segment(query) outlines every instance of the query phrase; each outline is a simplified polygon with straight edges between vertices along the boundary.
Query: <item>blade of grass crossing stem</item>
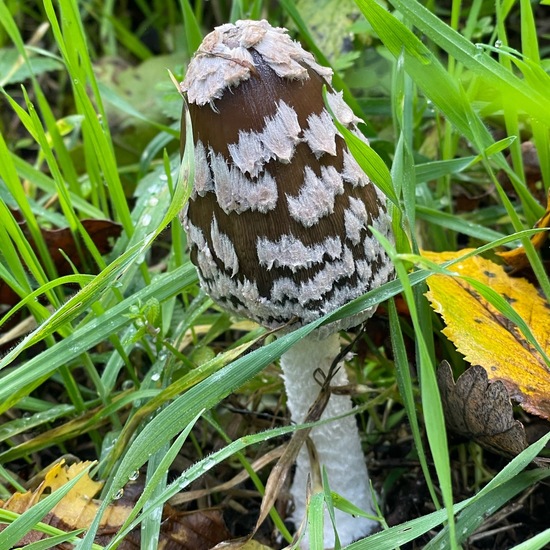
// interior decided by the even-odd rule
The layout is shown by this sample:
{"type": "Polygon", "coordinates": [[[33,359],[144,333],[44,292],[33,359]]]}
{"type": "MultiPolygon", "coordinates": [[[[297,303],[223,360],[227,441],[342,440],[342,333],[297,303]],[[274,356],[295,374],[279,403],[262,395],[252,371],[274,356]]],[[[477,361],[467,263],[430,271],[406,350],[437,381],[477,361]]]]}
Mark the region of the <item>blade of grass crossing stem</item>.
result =
{"type": "MultiPolygon", "coordinates": [[[[209,455],[190,467],[171,483],[167,487],[159,496],[146,502],[143,511],[143,515],[147,515],[152,510],[166,502],[172,497],[186,488],[195,480],[215,466],[236,453],[251,445],[263,442],[275,437],[280,437],[292,432],[297,428],[291,426],[266,431],[255,435],[241,437],[227,446],[209,455]]],[[[99,524],[100,518],[111,501],[108,495],[102,502],[82,542],[77,546],[78,550],[86,550],[90,548],[99,524]]],[[[127,526],[125,530],[118,533],[120,539],[138,525],[141,517],[137,517],[127,526]]],[[[115,488],[116,477],[111,483],[108,489],[110,497],[119,490],[115,488]]],[[[110,550],[116,546],[110,544],[105,550],[110,550]]]]}
{"type": "MultiPolygon", "coordinates": [[[[247,472],[256,489],[263,498],[265,491],[265,487],[257,473],[255,471],[245,455],[238,451],[235,456],[247,472]]],[[[276,527],[279,532],[289,544],[292,540],[292,536],[285,525],[276,508],[277,507],[272,507],[269,514],[276,527]]],[[[232,440],[225,432],[222,427],[213,417],[214,416],[211,412],[204,415],[204,419],[212,425],[217,432],[222,438],[226,444],[230,444],[232,440]]]]}
{"type": "Polygon", "coordinates": [[[323,492],[318,492],[311,495],[308,501],[307,508],[307,518],[309,541],[309,546],[311,550],[324,550],[324,510],[325,500],[323,492]]]}
{"type": "Polygon", "coordinates": [[[376,230],[371,228],[376,237],[384,247],[396,269],[397,275],[403,286],[403,290],[409,309],[417,340],[417,348],[422,405],[428,439],[442,495],[444,505],[447,511],[447,519],[449,527],[449,535],[452,550],[457,550],[455,527],[453,511],[453,499],[450,466],[444,416],[437,383],[434,366],[418,315],[415,298],[405,266],[392,247],[391,243],[376,230]]]}
{"type": "Polygon", "coordinates": [[[399,390],[409,421],[413,438],[422,470],[433,502],[436,508],[440,508],[440,504],[433,483],[429,469],[421,434],[417,414],[412,381],[407,354],[397,311],[394,300],[392,299],[388,301],[388,306],[392,347],[396,369],[396,378],[399,390]]]}
{"type": "Polygon", "coordinates": [[[334,123],[344,138],[352,154],[362,169],[383,193],[397,206],[399,206],[399,201],[393,186],[391,175],[389,170],[379,155],[366,143],[360,138],[352,133],[335,118],[326,101],[325,105],[330,112],[334,123]]]}

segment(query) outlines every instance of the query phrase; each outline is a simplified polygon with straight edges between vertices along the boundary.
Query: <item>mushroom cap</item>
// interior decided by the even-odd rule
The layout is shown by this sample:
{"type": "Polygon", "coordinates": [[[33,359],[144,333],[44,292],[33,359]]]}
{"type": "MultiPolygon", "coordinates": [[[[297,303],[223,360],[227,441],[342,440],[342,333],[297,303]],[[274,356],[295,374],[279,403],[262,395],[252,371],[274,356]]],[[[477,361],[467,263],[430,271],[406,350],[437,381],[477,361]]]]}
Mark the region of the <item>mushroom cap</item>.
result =
{"type": "MultiPolygon", "coordinates": [[[[340,122],[365,140],[356,125],[360,121],[337,92],[330,88],[332,70],[323,67],[282,29],[272,27],[265,21],[239,21],[218,27],[206,37],[191,62],[181,87],[188,99],[195,146],[195,177],[193,193],[182,214],[192,261],[197,267],[201,284],[208,294],[224,308],[268,327],[278,327],[295,320],[295,327],[310,322],[393,278],[393,267],[383,248],[369,230],[371,225],[391,240],[390,223],[385,207],[385,197],[362,171],[350,153],[324,105],[322,90],[325,84],[331,109],[340,122]]],[[[334,329],[357,325],[372,314],[372,309],[338,324],[334,329]]],[[[185,130],[182,120],[182,144],[185,130]]]]}

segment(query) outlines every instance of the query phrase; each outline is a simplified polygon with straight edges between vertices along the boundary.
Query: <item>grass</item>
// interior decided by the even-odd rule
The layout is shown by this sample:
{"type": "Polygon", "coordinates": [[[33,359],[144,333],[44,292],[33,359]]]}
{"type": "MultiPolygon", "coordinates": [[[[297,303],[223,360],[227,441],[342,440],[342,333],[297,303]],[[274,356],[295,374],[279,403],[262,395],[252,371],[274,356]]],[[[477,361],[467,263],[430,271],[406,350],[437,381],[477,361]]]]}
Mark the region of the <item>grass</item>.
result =
{"type": "MultiPolygon", "coordinates": [[[[276,6],[258,1],[202,2],[135,3],[134,13],[112,3],[95,4],[48,0],[28,6],[0,0],[0,66],[2,101],[0,144],[0,275],[18,299],[1,313],[0,326],[15,330],[0,362],[0,497],[6,499],[31,476],[65,453],[96,461],[91,472],[105,482],[99,510],[77,548],[101,548],[93,543],[102,513],[139,469],[146,477],[141,497],[107,548],[116,548],[130,529],[142,525],[142,548],[153,548],[161,530],[161,508],[170,498],[215,472],[216,481],[236,468],[251,472],[257,496],[263,493],[266,471],[255,474],[251,465],[258,453],[274,447],[296,429],[271,418],[270,424],[231,428],[240,416],[228,413],[229,398],[252,411],[277,411],[282,389],[272,365],[285,350],[320,324],[385,301],[392,346],[371,345],[349,365],[357,378],[386,399],[357,397],[370,447],[375,448],[405,423],[413,443],[408,451],[427,490],[425,512],[349,546],[355,550],[405,547],[458,548],[491,516],[548,477],[548,471],[526,469],[548,436],[500,467],[485,453],[473,471],[470,465],[479,448],[456,446],[447,438],[434,367],[446,357],[460,370],[462,361],[441,336],[439,323],[423,294],[431,268],[415,269],[411,261],[420,249],[457,250],[467,242],[481,252],[522,243],[540,288],[549,297],[550,285],[542,261],[529,240],[530,229],[546,210],[526,183],[520,142],[532,138],[539,152],[543,197],[550,187],[548,42],[539,35],[531,2],[502,2],[491,8],[482,2],[420,5],[416,0],[392,0],[386,9],[373,0],[356,0],[362,16],[353,23],[355,57],[350,66],[337,54],[324,55],[331,42],[315,32],[293,2],[283,0],[276,6]],[[189,146],[179,159],[179,116],[182,100],[173,90],[166,67],[181,79],[186,63],[212,25],[250,15],[291,27],[323,63],[348,67],[333,79],[365,121],[373,149],[347,136],[363,167],[388,195],[397,242],[387,244],[399,278],[312,324],[275,340],[258,327],[227,317],[200,291],[177,216],[189,195],[193,169],[189,146]],[[41,228],[69,228],[83,261],[73,262],[71,273],[59,274],[41,228]],[[102,255],[82,219],[113,219],[123,228],[110,253],[102,255]],[[485,198],[469,211],[458,207],[457,188],[485,198]],[[466,474],[465,485],[481,483],[463,499],[456,467],[466,474]],[[394,298],[402,293],[411,316],[400,315],[394,298]],[[146,62],[157,58],[163,72],[152,77],[146,62]],[[109,56],[140,69],[122,73],[109,56]],[[512,184],[504,190],[497,173],[504,172],[512,184]],[[521,21],[518,31],[509,20],[521,21]],[[411,360],[419,377],[411,375],[411,360]]],[[[7,548],[35,526],[53,536],[67,537],[53,527],[38,524],[68,489],[63,487],[21,515],[0,510],[0,520],[10,524],[0,536],[0,549],[7,548]]],[[[550,531],[531,526],[517,548],[541,548],[550,541],[550,531]]],[[[407,473],[396,469],[386,481],[379,481],[381,514],[389,514],[383,497],[403,483],[407,473]]],[[[288,532],[274,508],[270,520],[288,537],[288,532]]],[[[347,35],[348,27],[331,29],[335,37],[347,35]]],[[[223,503],[224,494],[210,498],[209,504],[223,503]]]]}

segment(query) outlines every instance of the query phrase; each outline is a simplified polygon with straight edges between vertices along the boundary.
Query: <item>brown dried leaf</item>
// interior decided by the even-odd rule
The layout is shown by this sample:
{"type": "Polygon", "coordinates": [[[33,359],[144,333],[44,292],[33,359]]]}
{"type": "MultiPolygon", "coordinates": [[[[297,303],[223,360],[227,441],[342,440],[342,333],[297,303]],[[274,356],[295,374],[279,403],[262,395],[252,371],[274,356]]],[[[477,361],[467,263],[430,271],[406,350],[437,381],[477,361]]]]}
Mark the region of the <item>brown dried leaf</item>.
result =
{"type": "MultiPolygon", "coordinates": [[[[159,550],[210,550],[222,541],[229,539],[231,535],[225,525],[221,511],[217,510],[201,510],[190,512],[179,512],[167,505],[163,509],[163,518],[158,547],[159,550]]],[[[140,548],[140,530],[134,530],[119,547],[120,550],[132,550],[140,548]]]]}
{"type": "Polygon", "coordinates": [[[476,365],[469,368],[459,377],[455,383],[450,365],[447,361],[442,361],[436,373],[447,425],[453,432],[473,440],[483,447],[498,454],[510,457],[514,457],[523,451],[527,446],[527,442],[524,427],[520,422],[514,419],[512,404],[507,390],[503,383],[497,380],[490,383],[487,373],[483,367],[476,365]]]}
{"type": "MultiPolygon", "coordinates": [[[[79,269],[83,266],[83,260],[80,256],[78,247],[74,237],[69,228],[51,230],[43,229],[41,231],[53,261],[56,266],[59,275],[63,275],[73,273],[72,268],[60,251],[61,250],[69,257],[74,265],[79,269]]],[[[112,248],[112,241],[120,236],[122,229],[120,224],[107,220],[88,219],[80,221],[84,228],[94,243],[101,255],[108,253],[112,248]]]]}
{"type": "MultiPolygon", "coordinates": [[[[80,254],[86,254],[85,247],[79,246],[74,236],[69,228],[55,229],[46,229],[42,228],[41,232],[53,262],[59,275],[67,275],[73,272],[72,265],[66,260],[65,255],[69,258],[79,271],[89,259],[80,254]]],[[[112,241],[120,236],[122,229],[120,224],[107,220],[88,219],[80,221],[101,254],[107,254],[112,249],[112,241]]],[[[19,302],[20,298],[4,281],[0,281],[0,304],[13,306],[19,302]]],[[[37,247],[24,221],[18,223],[34,251],[37,252],[37,247]]]]}

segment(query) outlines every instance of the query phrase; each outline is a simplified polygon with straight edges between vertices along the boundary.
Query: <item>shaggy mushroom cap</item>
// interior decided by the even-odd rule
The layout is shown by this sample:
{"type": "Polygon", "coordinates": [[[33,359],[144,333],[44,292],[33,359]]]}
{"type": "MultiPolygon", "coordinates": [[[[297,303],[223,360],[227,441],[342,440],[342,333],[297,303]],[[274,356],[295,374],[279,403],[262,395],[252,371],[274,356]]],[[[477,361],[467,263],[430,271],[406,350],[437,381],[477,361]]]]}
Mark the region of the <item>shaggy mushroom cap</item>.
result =
{"type": "MultiPolygon", "coordinates": [[[[298,327],[330,312],[390,279],[394,273],[391,262],[368,227],[373,226],[382,234],[391,238],[384,196],[360,169],[337,130],[323,102],[322,89],[326,84],[329,106],[340,122],[364,140],[357,127],[358,119],[344,101],[341,94],[331,88],[331,70],[322,66],[281,28],[273,28],[265,21],[238,21],[218,27],[206,37],[191,62],[181,88],[188,98],[195,146],[195,179],[193,193],[182,217],[187,232],[192,262],[197,266],[202,288],[225,309],[269,327],[277,327],[295,320],[298,327]]],[[[332,330],[356,325],[373,313],[369,310],[336,326],[332,330]]]]}

